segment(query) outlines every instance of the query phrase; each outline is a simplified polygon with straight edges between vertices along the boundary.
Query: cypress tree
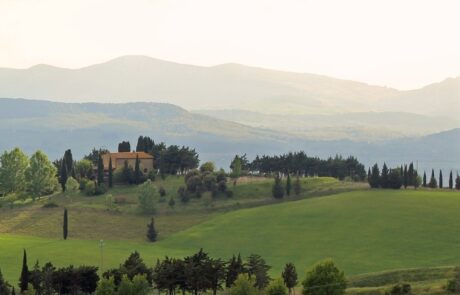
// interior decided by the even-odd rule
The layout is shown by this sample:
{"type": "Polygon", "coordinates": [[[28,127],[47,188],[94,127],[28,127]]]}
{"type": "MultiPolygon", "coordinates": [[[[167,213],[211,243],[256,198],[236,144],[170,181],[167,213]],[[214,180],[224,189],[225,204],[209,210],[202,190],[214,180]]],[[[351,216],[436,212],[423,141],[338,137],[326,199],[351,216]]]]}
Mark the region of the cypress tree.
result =
{"type": "Polygon", "coordinates": [[[158,239],[157,238],[158,233],[155,228],[154,222],[154,218],[152,216],[151,221],[147,226],[147,237],[149,241],[154,242],[158,239]]]}
{"type": "Polygon", "coordinates": [[[442,170],[440,170],[439,175],[439,188],[443,188],[443,179],[442,170]]]}
{"type": "Polygon", "coordinates": [[[141,181],[141,176],[140,165],[140,161],[138,155],[136,155],[135,167],[134,174],[134,178],[135,184],[139,184],[141,181]]]}
{"type": "Polygon", "coordinates": [[[432,169],[431,178],[430,177],[429,187],[431,188],[435,188],[437,187],[437,183],[434,173],[434,169],[432,169]]]}
{"type": "Polygon", "coordinates": [[[292,184],[291,186],[291,180],[289,172],[287,176],[286,187],[286,192],[287,196],[290,196],[291,188],[292,184]]]}
{"type": "Polygon", "coordinates": [[[4,294],[6,295],[10,294],[9,288],[10,286],[7,281],[4,280],[3,275],[0,269],[0,294],[4,294]]]}
{"type": "Polygon", "coordinates": [[[449,180],[449,189],[453,189],[453,177],[452,170],[450,171],[449,180]]]}
{"type": "Polygon", "coordinates": [[[298,282],[298,278],[296,269],[293,263],[287,263],[282,273],[282,277],[285,285],[288,289],[289,290],[289,294],[292,294],[292,289],[296,286],[298,282]]]}
{"type": "Polygon", "coordinates": [[[113,187],[113,170],[111,157],[110,156],[109,162],[109,166],[108,177],[109,187],[113,187]]]}
{"type": "Polygon", "coordinates": [[[415,172],[414,167],[412,162],[411,162],[408,169],[408,185],[411,186],[415,184],[415,176],[414,178],[415,173],[413,172],[415,172]]]}
{"type": "Polygon", "coordinates": [[[427,187],[427,180],[426,173],[424,170],[423,181],[423,187],[427,187]]]}
{"type": "Polygon", "coordinates": [[[64,240],[66,240],[68,235],[68,213],[66,208],[64,209],[63,224],[63,236],[64,240]]]}
{"type": "Polygon", "coordinates": [[[103,161],[101,156],[100,154],[98,158],[97,173],[97,181],[98,185],[99,185],[104,183],[104,168],[103,161]]]}
{"type": "Polygon", "coordinates": [[[27,290],[28,290],[29,276],[29,272],[27,262],[27,256],[25,248],[23,251],[23,260],[21,273],[19,281],[19,285],[21,293],[22,293],[27,290]]]}
{"type": "Polygon", "coordinates": [[[66,192],[66,184],[68,177],[67,169],[64,160],[62,160],[60,171],[60,174],[59,181],[61,185],[62,191],[66,192]]]}
{"type": "Polygon", "coordinates": [[[405,165],[404,168],[404,170],[402,174],[403,176],[404,182],[403,180],[404,186],[404,188],[407,188],[408,184],[408,174],[407,165],[405,165]]]}
{"type": "Polygon", "coordinates": [[[383,188],[387,188],[389,185],[388,177],[389,171],[387,166],[385,162],[382,169],[381,182],[381,187],[383,188]]]}
{"type": "Polygon", "coordinates": [[[274,198],[279,199],[283,198],[285,190],[282,184],[281,177],[278,175],[275,176],[275,181],[272,190],[272,194],[274,198]]]}

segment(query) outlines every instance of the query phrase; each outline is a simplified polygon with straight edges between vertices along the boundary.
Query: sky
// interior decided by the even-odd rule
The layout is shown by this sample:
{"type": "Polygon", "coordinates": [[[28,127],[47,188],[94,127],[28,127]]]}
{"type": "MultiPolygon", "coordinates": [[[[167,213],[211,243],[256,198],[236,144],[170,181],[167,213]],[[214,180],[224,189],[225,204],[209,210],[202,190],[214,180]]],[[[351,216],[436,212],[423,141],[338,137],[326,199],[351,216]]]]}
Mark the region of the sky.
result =
{"type": "Polygon", "coordinates": [[[460,40],[459,36],[460,20],[460,1],[456,0],[278,0],[58,0],[0,0],[0,67],[26,68],[38,64],[49,64],[62,67],[77,68],[106,61],[124,55],[141,55],[188,64],[207,66],[230,62],[275,69],[319,74],[405,90],[417,88],[452,77],[460,76],[460,40]]]}

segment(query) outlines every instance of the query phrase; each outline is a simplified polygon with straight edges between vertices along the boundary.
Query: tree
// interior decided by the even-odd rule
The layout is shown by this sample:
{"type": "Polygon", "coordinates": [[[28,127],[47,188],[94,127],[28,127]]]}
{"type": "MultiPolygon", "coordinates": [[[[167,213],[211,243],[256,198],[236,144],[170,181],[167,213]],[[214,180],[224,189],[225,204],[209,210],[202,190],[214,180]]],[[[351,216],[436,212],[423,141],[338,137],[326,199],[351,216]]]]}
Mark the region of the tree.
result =
{"type": "Polygon", "coordinates": [[[147,279],[146,275],[144,275],[138,274],[133,277],[132,282],[132,295],[148,295],[150,292],[150,285],[147,279]]]}
{"type": "Polygon", "coordinates": [[[270,295],[288,295],[288,290],[286,286],[284,285],[283,280],[279,279],[276,279],[269,284],[265,292],[265,294],[270,295]]]}
{"type": "Polygon", "coordinates": [[[404,189],[405,188],[407,188],[408,184],[408,176],[407,165],[404,165],[403,176],[404,189]]]}
{"type": "Polygon", "coordinates": [[[134,175],[133,177],[134,172],[131,167],[129,167],[127,159],[126,161],[125,159],[124,164],[121,173],[121,177],[123,182],[131,184],[134,182],[134,175]]]}
{"type": "Polygon", "coordinates": [[[341,295],[345,293],[346,285],[346,281],[344,273],[338,269],[335,265],[333,261],[328,259],[321,262],[315,265],[312,270],[308,272],[305,279],[302,283],[303,288],[302,295],[341,295]]]}
{"type": "Polygon", "coordinates": [[[149,180],[148,180],[138,187],[138,192],[139,208],[142,213],[147,214],[154,214],[155,212],[155,196],[157,195],[157,191],[155,185],[149,180]]]}
{"type": "Polygon", "coordinates": [[[118,286],[118,290],[117,295],[133,295],[136,293],[133,293],[133,284],[131,280],[129,279],[127,275],[123,275],[120,283],[118,286]]]}
{"type": "Polygon", "coordinates": [[[158,233],[156,229],[155,230],[154,219],[152,216],[150,223],[147,226],[147,237],[150,242],[155,242],[157,239],[158,233]]]}
{"type": "Polygon", "coordinates": [[[259,290],[257,290],[254,286],[254,281],[248,277],[248,275],[243,274],[239,274],[232,287],[230,288],[229,293],[231,295],[259,295],[259,290]]]}
{"type": "Polygon", "coordinates": [[[130,144],[129,141],[122,141],[122,142],[118,144],[118,152],[130,152],[131,150],[130,144]]]}
{"type": "Polygon", "coordinates": [[[423,179],[423,187],[427,187],[427,180],[426,173],[424,170],[423,179]]]}
{"type": "Polygon", "coordinates": [[[260,290],[264,289],[268,284],[270,282],[270,278],[268,274],[268,272],[271,267],[267,265],[264,259],[259,255],[255,254],[251,254],[248,258],[247,267],[247,272],[248,274],[252,279],[253,275],[255,279],[254,286],[256,287],[260,290]]]}
{"type": "Polygon", "coordinates": [[[97,184],[100,185],[104,183],[104,168],[103,161],[101,156],[100,155],[98,159],[97,172],[97,184]]]}
{"type": "Polygon", "coordinates": [[[286,192],[287,196],[290,196],[291,188],[292,187],[291,182],[290,174],[288,173],[287,177],[286,186],[286,192]]]}
{"type": "Polygon", "coordinates": [[[396,189],[400,189],[402,185],[402,178],[400,174],[399,169],[391,169],[388,175],[387,186],[389,188],[396,189]]]}
{"type": "Polygon", "coordinates": [[[112,159],[110,156],[109,160],[108,177],[108,183],[110,188],[114,187],[113,186],[113,170],[112,163],[112,159]]]}
{"type": "Polygon", "coordinates": [[[66,166],[64,161],[62,161],[59,173],[59,181],[61,185],[62,191],[66,192],[66,183],[68,178],[68,174],[66,166]]]}
{"type": "Polygon", "coordinates": [[[170,208],[174,208],[175,207],[175,203],[176,203],[174,198],[175,197],[171,196],[168,202],[168,204],[170,208]]]}
{"type": "Polygon", "coordinates": [[[75,175],[73,167],[73,158],[72,153],[70,149],[69,149],[67,150],[66,150],[62,159],[59,174],[59,181],[61,185],[63,191],[67,190],[65,185],[69,176],[71,176],[75,178],[75,175]]]}
{"type": "Polygon", "coordinates": [[[437,182],[434,174],[434,170],[432,168],[432,171],[430,181],[428,185],[431,188],[437,188],[437,182]]]}
{"type": "Polygon", "coordinates": [[[296,179],[293,186],[294,192],[296,196],[299,196],[302,190],[301,183],[299,175],[297,175],[296,179]]]}
{"type": "Polygon", "coordinates": [[[140,161],[138,155],[136,155],[135,165],[134,174],[134,182],[135,184],[139,184],[141,183],[142,173],[140,169],[140,161]]]}
{"type": "Polygon", "coordinates": [[[453,189],[453,184],[454,186],[453,181],[453,174],[451,169],[449,177],[449,189],[453,189]]]}
{"type": "Polygon", "coordinates": [[[298,278],[296,269],[293,263],[287,263],[282,273],[282,277],[285,285],[288,289],[289,290],[289,294],[291,294],[293,289],[298,283],[298,278]]]}
{"type": "Polygon", "coordinates": [[[381,179],[380,184],[382,188],[388,188],[389,186],[389,180],[388,182],[389,174],[389,170],[386,164],[387,163],[384,163],[382,169],[381,179]]]}
{"type": "Polygon", "coordinates": [[[460,190],[460,177],[457,173],[456,182],[455,188],[458,190],[460,190]]]}
{"type": "Polygon", "coordinates": [[[63,222],[63,236],[64,240],[66,240],[68,235],[68,213],[66,208],[64,209],[63,222]]]}
{"type": "Polygon", "coordinates": [[[41,294],[42,292],[42,283],[43,279],[42,278],[42,274],[40,269],[38,260],[37,260],[32,270],[32,271],[29,272],[29,282],[32,284],[33,288],[37,293],[37,294],[41,294]]]}
{"type": "Polygon", "coordinates": [[[242,259],[240,253],[236,258],[234,254],[228,263],[226,278],[226,287],[229,288],[233,285],[235,281],[238,277],[241,274],[245,271],[242,259]]]}
{"type": "Polygon", "coordinates": [[[454,293],[459,293],[460,291],[460,267],[455,267],[454,270],[454,278],[448,281],[446,289],[451,292],[454,293]]]}
{"type": "Polygon", "coordinates": [[[283,187],[281,179],[279,175],[276,175],[275,178],[274,184],[272,188],[272,194],[274,198],[279,199],[283,198],[284,196],[284,187],[283,187]]]}
{"type": "Polygon", "coordinates": [[[373,165],[370,179],[369,180],[369,184],[371,187],[372,188],[378,188],[380,185],[380,171],[377,163],[373,165]]]}
{"type": "Polygon", "coordinates": [[[8,282],[4,280],[3,275],[0,269],[0,294],[5,295],[10,295],[10,287],[11,287],[8,282]]]}
{"type": "Polygon", "coordinates": [[[213,293],[213,295],[216,295],[218,290],[222,290],[222,284],[224,283],[226,276],[226,267],[225,262],[220,259],[211,259],[211,258],[207,260],[205,267],[206,271],[206,275],[205,275],[209,281],[209,286],[213,293]]]}
{"type": "Polygon", "coordinates": [[[22,268],[20,277],[19,281],[19,285],[20,291],[21,293],[27,290],[28,289],[29,277],[29,271],[27,263],[27,256],[25,248],[23,251],[23,257],[22,268]]]}
{"type": "Polygon", "coordinates": [[[102,278],[99,282],[96,291],[96,295],[115,295],[116,293],[114,279],[115,278],[111,277],[109,278],[102,278]]]}
{"type": "Polygon", "coordinates": [[[33,197],[39,197],[42,195],[51,193],[55,190],[58,183],[56,176],[56,168],[48,158],[42,151],[37,151],[31,156],[29,165],[25,171],[27,185],[28,191],[30,191],[33,197]]]}
{"type": "Polygon", "coordinates": [[[242,165],[240,157],[237,154],[229,167],[232,169],[231,176],[234,180],[235,185],[236,184],[236,180],[241,176],[242,169],[242,165]]]}
{"type": "MultiPolygon", "coordinates": [[[[91,162],[90,167],[91,167],[91,171],[92,173],[92,168],[93,166],[97,166],[97,164],[99,157],[105,154],[110,153],[110,151],[104,148],[98,148],[100,149],[93,148],[90,153],[84,156],[83,159],[91,162]]],[[[87,178],[91,178],[89,177],[87,176],[87,178]]],[[[78,162],[77,163],[78,165],[78,162]]]]}
{"type": "Polygon", "coordinates": [[[28,158],[19,148],[15,148],[9,152],[5,151],[0,157],[0,194],[7,194],[17,192],[23,192],[26,188],[26,181],[25,172],[28,165],[28,158]]]}
{"type": "MultiPolygon", "coordinates": [[[[87,159],[83,159],[81,160],[76,162],[74,168],[76,176],[80,180],[84,178],[90,179],[93,177],[93,164],[91,160],[87,159]]],[[[94,164],[94,166],[97,166],[97,164],[99,157],[99,153],[96,160],[94,164]]]]}
{"type": "Polygon", "coordinates": [[[443,179],[442,170],[440,170],[439,175],[439,188],[443,188],[443,179]]]}
{"type": "Polygon", "coordinates": [[[209,161],[204,163],[200,166],[200,170],[202,173],[207,172],[213,173],[215,170],[215,164],[212,162],[209,161]]]}

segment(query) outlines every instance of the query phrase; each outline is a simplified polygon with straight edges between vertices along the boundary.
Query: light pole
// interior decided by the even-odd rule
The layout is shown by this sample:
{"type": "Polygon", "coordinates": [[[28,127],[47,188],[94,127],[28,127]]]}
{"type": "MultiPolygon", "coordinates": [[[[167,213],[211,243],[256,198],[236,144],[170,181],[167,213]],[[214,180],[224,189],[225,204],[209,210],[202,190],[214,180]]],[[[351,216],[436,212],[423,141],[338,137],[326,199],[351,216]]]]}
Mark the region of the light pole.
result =
{"type": "Polygon", "coordinates": [[[104,240],[101,239],[99,242],[100,252],[100,260],[101,258],[100,267],[102,273],[103,270],[103,248],[105,245],[104,240]]]}

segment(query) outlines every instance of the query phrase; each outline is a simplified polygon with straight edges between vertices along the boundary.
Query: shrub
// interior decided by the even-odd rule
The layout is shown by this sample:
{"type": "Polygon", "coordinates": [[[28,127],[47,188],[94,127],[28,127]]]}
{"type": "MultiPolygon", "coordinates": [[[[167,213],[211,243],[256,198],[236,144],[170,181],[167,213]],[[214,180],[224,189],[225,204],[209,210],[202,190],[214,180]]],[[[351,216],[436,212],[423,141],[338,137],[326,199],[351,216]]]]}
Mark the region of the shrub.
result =
{"type": "Polygon", "coordinates": [[[216,184],[216,178],[213,174],[209,173],[208,173],[203,176],[203,181],[202,181],[204,186],[206,190],[211,191],[215,188],[216,184]]]}
{"type": "Polygon", "coordinates": [[[93,196],[95,194],[96,186],[94,182],[95,181],[85,180],[87,181],[83,183],[83,187],[84,193],[88,196],[93,196]]]}
{"type": "Polygon", "coordinates": [[[328,259],[315,265],[312,270],[308,272],[305,279],[302,283],[303,287],[302,295],[319,295],[326,294],[341,295],[345,293],[346,285],[346,281],[344,273],[338,269],[335,265],[333,261],[328,259]]]}
{"type": "Polygon", "coordinates": [[[102,195],[106,193],[107,191],[107,186],[103,183],[102,183],[98,185],[95,185],[94,195],[102,195]]]}
{"type": "Polygon", "coordinates": [[[218,191],[223,193],[227,191],[227,184],[225,180],[222,180],[218,182],[217,189],[218,191]]]}
{"type": "Polygon", "coordinates": [[[279,199],[283,198],[284,196],[285,190],[280,177],[276,175],[275,180],[272,190],[272,194],[274,198],[279,199]]]}
{"type": "Polygon", "coordinates": [[[232,190],[228,190],[224,193],[226,193],[226,197],[228,198],[232,198],[233,196],[233,191],[232,190]]]}
{"type": "Polygon", "coordinates": [[[277,280],[272,281],[269,285],[266,290],[266,294],[269,295],[288,295],[288,290],[281,279],[277,279],[277,280]]]}
{"type": "Polygon", "coordinates": [[[59,206],[55,203],[56,202],[51,201],[50,201],[46,203],[41,207],[46,208],[55,208],[59,206]]]}
{"type": "Polygon", "coordinates": [[[259,295],[259,291],[254,287],[254,282],[245,274],[240,274],[229,291],[229,295],[259,295]]]}
{"type": "Polygon", "coordinates": [[[77,192],[80,187],[80,185],[76,179],[72,177],[69,177],[67,180],[65,185],[67,193],[68,192],[77,192]]]}
{"type": "Polygon", "coordinates": [[[155,181],[156,174],[157,172],[153,170],[151,170],[147,175],[147,179],[152,180],[150,181],[155,181]]]}
{"type": "Polygon", "coordinates": [[[172,208],[174,208],[175,204],[175,201],[173,197],[171,197],[168,203],[168,205],[172,208]]]}
{"type": "Polygon", "coordinates": [[[202,185],[202,181],[200,176],[199,175],[196,175],[192,176],[186,181],[187,191],[192,192],[190,193],[195,193],[201,190],[202,185]]]}
{"type": "Polygon", "coordinates": [[[167,196],[166,195],[166,189],[165,191],[164,187],[161,186],[159,189],[159,193],[161,197],[167,196]]]}

